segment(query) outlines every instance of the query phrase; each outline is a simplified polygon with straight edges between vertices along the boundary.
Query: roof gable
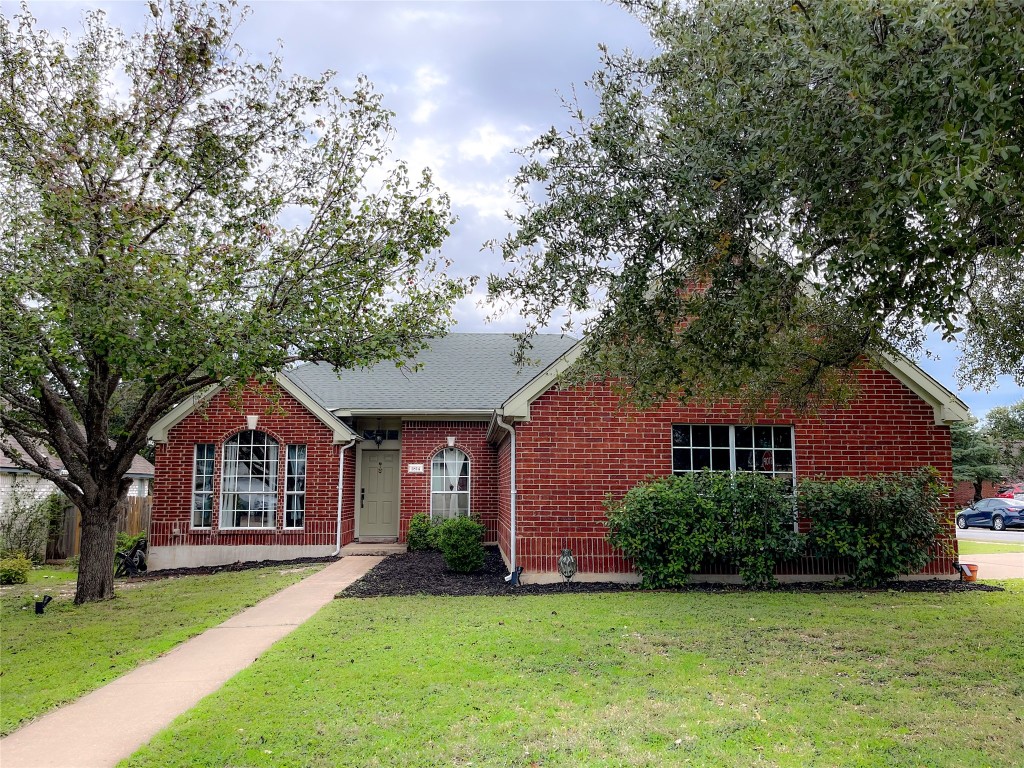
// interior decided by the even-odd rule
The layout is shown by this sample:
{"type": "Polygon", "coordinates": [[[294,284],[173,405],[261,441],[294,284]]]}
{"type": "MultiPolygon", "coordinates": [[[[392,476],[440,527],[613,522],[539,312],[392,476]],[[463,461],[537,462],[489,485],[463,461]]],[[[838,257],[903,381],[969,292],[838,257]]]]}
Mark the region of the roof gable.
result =
{"type": "MultiPolygon", "coordinates": [[[[334,444],[345,443],[357,438],[355,433],[326,408],[320,400],[280,372],[275,378],[276,383],[286,392],[293,397],[316,418],[332,431],[334,444]]],[[[167,442],[169,430],[194,412],[201,405],[223,389],[223,385],[214,385],[182,402],[155,423],[149,432],[149,437],[157,442],[167,442]]]]}
{"type": "MultiPolygon", "coordinates": [[[[954,393],[933,378],[908,358],[898,354],[882,354],[875,357],[875,363],[894,376],[933,408],[936,424],[941,425],[970,420],[970,409],[954,393]]],[[[554,361],[523,387],[508,398],[501,408],[503,417],[529,422],[531,404],[544,393],[557,384],[561,376],[581,355],[583,344],[582,340],[554,361]]]]}

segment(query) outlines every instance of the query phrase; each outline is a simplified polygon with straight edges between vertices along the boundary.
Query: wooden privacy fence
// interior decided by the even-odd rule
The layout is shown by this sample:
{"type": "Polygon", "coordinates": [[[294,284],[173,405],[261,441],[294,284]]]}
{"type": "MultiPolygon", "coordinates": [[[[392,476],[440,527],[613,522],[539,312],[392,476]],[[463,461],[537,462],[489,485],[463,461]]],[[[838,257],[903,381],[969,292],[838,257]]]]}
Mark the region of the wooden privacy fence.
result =
{"type": "MultiPolygon", "coordinates": [[[[47,544],[46,560],[62,560],[79,554],[81,538],[81,515],[79,510],[72,506],[65,510],[63,527],[53,532],[47,544]]],[[[148,533],[151,517],[152,497],[128,497],[120,506],[118,512],[117,531],[133,535],[148,533]]]]}

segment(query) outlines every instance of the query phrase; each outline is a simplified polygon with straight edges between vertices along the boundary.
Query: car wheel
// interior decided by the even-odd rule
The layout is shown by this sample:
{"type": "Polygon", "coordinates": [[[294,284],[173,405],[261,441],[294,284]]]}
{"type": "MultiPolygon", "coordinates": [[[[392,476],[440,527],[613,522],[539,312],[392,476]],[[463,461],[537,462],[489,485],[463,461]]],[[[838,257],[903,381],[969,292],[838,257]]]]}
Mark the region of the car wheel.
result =
{"type": "Polygon", "coordinates": [[[997,515],[993,517],[992,527],[994,531],[1001,531],[1005,530],[1005,525],[1004,520],[1002,516],[997,515]]]}
{"type": "Polygon", "coordinates": [[[956,518],[956,524],[958,528],[962,529],[966,529],[968,526],[967,522],[966,517],[962,515],[958,515],[956,518]]]}

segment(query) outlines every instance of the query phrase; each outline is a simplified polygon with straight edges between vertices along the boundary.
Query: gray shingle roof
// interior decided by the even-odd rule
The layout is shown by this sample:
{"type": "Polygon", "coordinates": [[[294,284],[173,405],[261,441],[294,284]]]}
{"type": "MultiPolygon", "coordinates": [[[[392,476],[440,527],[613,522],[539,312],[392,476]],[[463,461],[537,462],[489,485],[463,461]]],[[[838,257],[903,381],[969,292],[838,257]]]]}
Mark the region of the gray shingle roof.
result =
{"type": "Polygon", "coordinates": [[[459,411],[495,409],[579,341],[571,337],[553,334],[539,334],[532,339],[533,347],[527,356],[532,360],[539,360],[540,364],[519,368],[512,358],[517,341],[510,334],[472,333],[454,333],[431,342],[429,347],[411,362],[422,364],[422,368],[414,372],[397,368],[393,363],[382,363],[369,368],[334,372],[330,365],[322,363],[305,364],[285,373],[289,378],[332,410],[364,411],[369,410],[414,411],[459,411]]]}

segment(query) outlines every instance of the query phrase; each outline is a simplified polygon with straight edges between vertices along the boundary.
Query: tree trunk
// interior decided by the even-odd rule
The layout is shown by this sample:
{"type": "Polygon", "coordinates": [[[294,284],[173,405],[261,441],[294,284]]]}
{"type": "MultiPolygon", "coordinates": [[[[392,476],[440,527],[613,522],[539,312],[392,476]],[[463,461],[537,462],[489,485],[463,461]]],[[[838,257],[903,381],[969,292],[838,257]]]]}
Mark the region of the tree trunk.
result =
{"type": "Polygon", "coordinates": [[[74,601],[75,605],[113,598],[113,577],[117,522],[117,502],[112,503],[102,504],[93,509],[82,508],[82,527],[79,568],[76,592],[74,601]]]}
{"type": "Polygon", "coordinates": [[[976,502],[983,500],[983,492],[982,488],[983,484],[981,480],[975,480],[973,483],[975,492],[973,501],[976,502]]]}

